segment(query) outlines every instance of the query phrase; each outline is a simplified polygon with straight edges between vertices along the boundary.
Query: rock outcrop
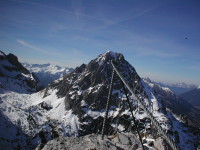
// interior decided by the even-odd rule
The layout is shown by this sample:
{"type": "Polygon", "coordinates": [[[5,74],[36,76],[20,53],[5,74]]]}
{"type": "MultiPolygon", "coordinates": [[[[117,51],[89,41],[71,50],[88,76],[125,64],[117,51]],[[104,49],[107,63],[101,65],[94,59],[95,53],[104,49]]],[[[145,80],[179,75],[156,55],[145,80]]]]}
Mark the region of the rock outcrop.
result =
{"type": "Polygon", "coordinates": [[[7,90],[22,93],[31,93],[39,91],[41,88],[39,81],[25,68],[22,65],[18,60],[18,59],[15,55],[11,54],[6,55],[6,54],[1,51],[0,52],[0,88],[2,88],[5,90],[7,90]]]}

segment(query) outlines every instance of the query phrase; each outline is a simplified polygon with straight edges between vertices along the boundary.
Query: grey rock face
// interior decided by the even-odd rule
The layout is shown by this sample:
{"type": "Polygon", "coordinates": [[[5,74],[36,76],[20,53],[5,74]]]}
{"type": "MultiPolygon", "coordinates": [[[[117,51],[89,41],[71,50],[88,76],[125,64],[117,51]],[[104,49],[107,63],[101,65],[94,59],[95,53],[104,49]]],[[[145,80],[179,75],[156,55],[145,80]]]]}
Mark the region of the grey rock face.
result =
{"type": "Polygon", "coordinates": [[[103,140],[101,139],[101,135],[93,134],[87,135],[82,137],[78,137],[62,138],[60,137],[53,140],[47,143],[43,149],[44,150],[56,150],[58,149],[63,150],[67,149],[68,150],[81,150],[79,149],[86,150],[130,150],[132,149],[141,147],[141,145],[140,143],[135,136],[130,134],[130,135],[120,133],[112,136],[108,136],[103,140]]]}
{"type": "Polygon", "coordinates": [[[19,63],[18,59],[15,55],[11,54],[8,54],[6,57],[9,62],[14,66],[15,66],[17,71],[21,71],[21,72],[26,74],[30,74],[30,73],[27,69],[23,67],[21,63],[19,63]]]}
{"type": "Polygon", "coordinates": [[[6,60],[7,61],[12,65],[14,66],[5,65],[5,64],[4,62],[4,67],[11,71],[13,70],[15,71],[19,71],[25,74],[30,74],[30,73],[27,69],[23,67],[21,63],[19,62],[17,57],[15,55],[11,54],[11,53],[7,55],[1,51],[0,52],[2,54],[4,54],[0,56],[0,61],[6,60]]]}
{"type": "MultiPolygon", "coordinates": [[[[104,140],[101,139],[101,135],[96,134],[92,134],[80,137],[67,137],[69,138],[60,137],[50,141],[46,144],[42,150],[81,150],[130,150],[142,150],[142,147],[140,141],[139,141],[137,136],[131,133],[118,133],[111,136],[105,136],[104,140]]],[[[165,150],[169,149],[165,142],[161,139],[156,139],[158,140],[152,140],[145,142],[144,141],[144,146],[145,150],[165,150]]],[[[39,150],[39,147],[36,149],[39,150]]]]}

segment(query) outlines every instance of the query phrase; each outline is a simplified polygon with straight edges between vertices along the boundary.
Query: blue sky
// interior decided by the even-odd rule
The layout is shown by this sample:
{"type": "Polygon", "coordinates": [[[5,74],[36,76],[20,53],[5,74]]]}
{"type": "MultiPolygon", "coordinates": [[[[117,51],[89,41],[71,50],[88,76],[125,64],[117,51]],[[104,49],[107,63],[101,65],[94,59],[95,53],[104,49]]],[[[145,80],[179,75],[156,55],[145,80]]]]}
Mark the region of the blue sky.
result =
{"type": "Polygon", "coordinates": [[[122,53],[125,57],[135,68],[141,77],[149,77],[153,80],[167,82],[184,82],[200,85],[200,0],[104,0],[12,0],[0,0],[0,49],[7,53],[13,53],[19,57],[20,61],[24,62],[39,63],[50,63],[70,67],[75,67],[87,62],[108,50],[122,53]]]}

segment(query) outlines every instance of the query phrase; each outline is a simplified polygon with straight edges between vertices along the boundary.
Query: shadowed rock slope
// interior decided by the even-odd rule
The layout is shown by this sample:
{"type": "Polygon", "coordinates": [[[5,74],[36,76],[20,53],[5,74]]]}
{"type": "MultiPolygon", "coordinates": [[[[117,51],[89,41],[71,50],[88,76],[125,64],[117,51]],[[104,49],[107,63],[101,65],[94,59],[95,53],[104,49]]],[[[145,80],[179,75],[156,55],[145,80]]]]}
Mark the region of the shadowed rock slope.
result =
{"type": "Polygon", "coordinates": [[[0,88],[4,88],[2,89],[21,93],[32,93],[40,90],[41,88],[40,84],[36,77],[32,74],[25,68],[22,65],[18,60],[18,59],[15,55],[11,54],[6,55],[6,54],[1,51],[0,52],[0,88]]]}

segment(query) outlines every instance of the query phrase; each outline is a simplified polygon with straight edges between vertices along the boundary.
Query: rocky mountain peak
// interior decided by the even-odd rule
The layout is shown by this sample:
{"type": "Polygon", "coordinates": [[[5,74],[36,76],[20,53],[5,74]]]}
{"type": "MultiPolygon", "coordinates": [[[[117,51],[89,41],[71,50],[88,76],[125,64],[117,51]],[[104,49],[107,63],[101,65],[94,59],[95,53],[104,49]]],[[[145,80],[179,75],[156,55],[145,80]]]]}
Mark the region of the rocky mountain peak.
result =
{"type": "Polygon", "coordinates": [[[6,54],[4,52],[0,50],[0,59],[1,59],[5,58],[6,54]]]}
{"type": "Polygon", "coordinates": [[[40,89],[40,85],[36,78],[25,68],[22,65],[18,60],[18,58],[14,55],[10,53],[11,54],[6,55],[4,52],[0,51],[0,79],[1,87],[3,87],[3,89],[8,89],[17,92],[34,92],[40,89]]]}
{"type": "MultiPolygon", "coordinates": [[[[71,111],[81,119],[79,121],[83,123],[80,128],[79,135],[84,135],[88,133],[97,133],[102,126],[103,119],[102,115],[105,111],[107,98],[112,74],[113,68],[111,64],[111,60],[115,60],[117,67],[121,74],[128,83],[130,87],[135,88],[135,82],[137,82],[141,86],[136,87],[141,90],[142,84],[141,80],[134,68],[124,58],[122,54],[109,51],[100,55],[96,58],[90,61],[87,65],[83,64],[67,75],[63,77],[63,79],[54,82],[47,87],[44,93],[44,97],[47,99],[49,94],[51,96],[51,91],[56,89],[56,94],[58,98],[64,98],[65,107],[66,111],[71,111]],[[94,112],[99,112],[95,120],[94,117],[94,112]],[[87,125],[85,123],[87,122],[92,122],[87,125]]],[[[115,74],[112,94],[112,98],[110,102],[111,107],[112,111],[116,111],[116,115],[119,111],[123,112],[128,108],[127,104],[123,101],[124,97],[125,97],[122,84],[119,77],[115,74]],[[119,108],[119,104],[122,106],[119,108]]],[[[122,121],[123,127],[127,129],[130,124],[128,123],[129,121],[122,121]]],[[[125,118],[129,120],[130,116],[125,114],[125,118]]],[[[108,127],[113,131],[113,127],[108,127]]],[[[124,116],[120,116],[122,120],[124,116]]],[[[114,118],[118,116],[112,117],[114,118]]]]}
{"type": "Polygon", "coordinates": [[[113,51],[108,51],[103,54],[101,54],[95,59],[97,63],[98,62],[100,64],[104,64],[106,62],[113,60],[114,59],[115,60],[119,59],[117,60],[124,60],[124,56],[120,53],[112,52],[113,51]]]}
{"type": "Polygon", "coordinates": [[[22,66],[22,65],[18,60],[17,56],[16,56],[11,53],[6,56],[9,62],[14,66],[20,71],[24,73],[25,74],[30,74],[30,73],[27,69],[22,66]]]}
{"type": "MultiPolygon", "coordinates": [[[[129,83],[133,82],[132,79],[136,78],[140,79],[135,70],[124,58],[122,54],[109,51],[105,53],[100,55],[96,58],[92,60],[86,65],[84,64],[79,67],[78,67],[73,71],[64,77],[63,76],[63,80],[58,81],[60,82],[53,83],[49,86],[57,87],[58,89],[58,97],[63,97],[67,95],[67,93],[73,89],[73,87],[79,87],[80,90],[84,91],[90,88],[100,86],[108,88],[108,87],[110,83],[112,72],[113,69],[111,64],[111,60],[116,60],[118,68],[122,73],[125,77],[129,83]]],[[[119,83],[119,79],[116,78],[118,81],[119,83]]]]}
{"type": "Polygon", "coordinates": [[[30,73],[27,69],[23,67],[21,63],[19,62],[17,57],[14,55],[10,53],[7,55],[3,52],[1,50],[0,52],[1,56],[0,54],[1,65],[8,70],[20,71],[21,72],[25,74],[30,74],[30,73]]]}

